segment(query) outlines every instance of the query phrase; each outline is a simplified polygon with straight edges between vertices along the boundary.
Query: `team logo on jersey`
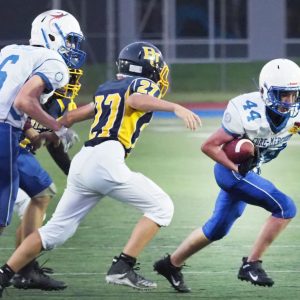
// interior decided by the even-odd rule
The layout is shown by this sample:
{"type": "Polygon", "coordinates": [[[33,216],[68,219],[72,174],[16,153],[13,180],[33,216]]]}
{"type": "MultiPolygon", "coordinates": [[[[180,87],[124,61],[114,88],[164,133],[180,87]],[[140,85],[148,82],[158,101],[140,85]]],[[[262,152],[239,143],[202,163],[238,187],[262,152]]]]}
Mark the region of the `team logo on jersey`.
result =
{"type": "Polygon", "coordinates": [[[231,114],[228,112],[226,112],[224,116],[224,120],[227,124],[228,123],[231,121],[231,114]]]}
{"type": "Polygon", "coordinates": [[[152,66],[156,65],[154,64],[159,62],[160,53],[156,52],[154,48],[150,47],[143,47],[144,53],[144,59],[149,60],[152,66]]]}
{"type": "Polygon", "coordinates": [[[55,80],[58,82],[62,81],[63,77],[64,77],[63,74],[64,73],[59,72],[55,74],[55,80]]]}
{"type": "Polygon", "coordinates": [[[300,122],[294,122],[294,124],[289,130],[288,129],[289,133],[294,134],[300,133],[300,122]]]}

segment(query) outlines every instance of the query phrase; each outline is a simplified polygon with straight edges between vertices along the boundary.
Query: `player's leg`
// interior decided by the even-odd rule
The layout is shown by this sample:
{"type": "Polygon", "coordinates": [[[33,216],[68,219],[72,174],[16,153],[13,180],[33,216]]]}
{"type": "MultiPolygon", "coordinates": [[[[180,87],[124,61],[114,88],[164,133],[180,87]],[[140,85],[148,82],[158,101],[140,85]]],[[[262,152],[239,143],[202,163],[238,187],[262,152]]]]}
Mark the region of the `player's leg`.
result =
{"type": "Polygon", "coordinates": [[[237,218],[241,216],[245,208],[246,204],[233,197],[228,193],[222,190],[221,189],[216,201],[214,211],[210,219],[206,222],[202,228],[196,229],[185,239],[173,253],[155,262],[154,268],[157,272],[165,277],[178,292],[189,292],[190,290],[186,285],[181,271],[185,261],[191,256],[213,242],[222,238],[227,235],[237,218]]]}
{"type": "Polygon", "coordinates": [[[56,246],[61,244],[74,234],[81,220],[88,212],[99,200],[102,196],[86,190],[82,184],[83,180],[80,176],[80,163],[84,162],[84,157],[77,154],[72,162],[70,173],[68,179],[68,185],[59,203],[51,220],[44,226],[37,231],[35,231],[26,238],[9,259],[7,264],[2,267],[1,270],[10,270],[9,274],[6,274],[6,278],[8,278],[35,258],[41,251],[43,249],[49,250],[56,246]],[[74,165],[73,172],[72,171],[72,165],[74,165]],[[81,188],[76,189],[76,185],[81,188]]]}
{"type": "Polygon", "coordinates": [[[248,257],[244,257],[238,276],[239,279],[249,281],[254,284],[265,286],[271,286],[275,283],[265,272],[262,267],[261,257],[280,233],[283,231],[291,220],[296,214],[296,207],[291,198],[290,198],[275,187],[271,182],[252,172],[250,172],[236,187],[236,193],[244,193],[243,196],[245,201],[250,204],[262,207],[272,213],[266,221],[261,230],[248,257]]]}
{"type": "MultiPolygon", "coordinates": [[[[88,195],[86,192],[84,195],[80,195],[78,191],[69,191],[67,187],[57,207],[53,216],[46,225],[35,231],[26,238],[9,259],[5,265],[0,268],[5,277],[5,282],[9,281],[15,273],[19,271],[30,262],[43,250],[50,250],[56,246],[63,244],[64,242],[74,234],[83,217],[94,207],[99,200],[99,195],[88,195]]],[[[53,285],[49,286],[48,287],[45,282],[44,290],[54,290],[53,285]]]]}
{"type": "Polygon", "coordinates": [[[26,150],[21,148],[20,150],[20,154],[18,158],[18,165],[20,177],[20,187],[32,198],[26,210],[22,219],[22,225],[23,237],[25,237],[41,226],[43,222],[45,213],[49,203],[56,193],[56,189],[48,173],[43,169],[38,161],[35,156],[30,153],[26,150]]]}
{"type": "Polygon", "coordinates": [[[11,219],[13,211],[14,203],[16,199],[19,183],[19,177],[17,165],[17,159],[19,151],[18,143],[19,135],[20,131],[15,129],[6,123],[0,123],[0,188],[0,236],[4,229],[4,228],[10,224],[11,219]]]}
{"type": "MultiPolygon", "coordinates": [[[[107,282],[111,283],[127,285],[140,289],[146,289],[155,288],[156,284],[150,280],[146,279],[142,276],[137,274],[133,269],[135,263],[138,256],[157,233],[161,226],[168,226],[172,218],[174,209],[173,204],[169,196],[159,187],[153,182],[142,174],[131,172],[129,179],[122,184],[116,185],[112,191],[108,195],[118,200],[132,205],[145,214],[142,217],[138,222],[133,230],[129,239],[124,247],[122,252],[119,256],[114,258],[113,263],[106,277],[107,282]]],[[[124,168],[128,168],[125,164],[124,168]]]]}
{"type": "MultiPolygon", "coordinates": [[[[43,169],[35,157],[30,153],[21,147],[18,159],[18,166],[20,177],[20,186],[31,198],[23,214],[20,229],[20,239],[22,240],[37,229],[41,227],[44,219],[46,210],[50,201],[56,193],[56,188],[47,172],[43,169]]],[[[66,286],[64,282],[54,280],[47,275],[45,271],[50,270],[49,268],[41,268],[36,260],[32,260],[28,265],[24,266],[12,280],[14,287],[25,289],[43,289],[52,290],[64,289],[66,286]]]]}
{"type": "Polygon", "coordinates": [[[30,202],[30,198],[23,190],[19,188],[17,196],[14,207],[14,213],[17,214],[20,219],[21,222],[16,231],[16,248],[20,245],[23,239],[22,236],[22,220],[26,210],[30,202]]]}

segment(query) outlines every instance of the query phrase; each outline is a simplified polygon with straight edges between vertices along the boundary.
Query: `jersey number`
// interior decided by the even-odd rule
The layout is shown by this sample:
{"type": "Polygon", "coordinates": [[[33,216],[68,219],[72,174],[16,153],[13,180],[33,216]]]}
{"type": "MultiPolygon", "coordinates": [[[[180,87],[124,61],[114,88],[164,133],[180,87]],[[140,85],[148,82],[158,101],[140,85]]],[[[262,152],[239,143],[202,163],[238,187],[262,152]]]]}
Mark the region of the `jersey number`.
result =
{"type": "Polygon", "coordinates": [[[246,110],[250,110],[248,117],[247,115],[247,120],[250,121],[252,121],[258,118],[261,118],[260,112],[259,114],[257,111],[251,109],[257,107],[257,104],[251,101],[247,100],[245,105],[243,105],[243,109],[246,110]]]}
{"type": "Polygon", "coordinates": [[[3,61],[0,65],[0,89],[1,89],[7,77],[7,72],[6,72],[2,70],[5,65],[9,62],[12,62],[10,63],[14,64],[18,61],[19,57],[18,55],[11,55],[4,59],[3,61]]]}
{"type": "Polygon", "coordinates": [[[110,105],[110,113],[106,123],[102,128],[102,133],[97,137],[109,137],[109,130],[114,127],[113,126],[117,116],[118,108],[119,105],[121,100],[121,96],[117,93],[113,94],[109,94],[106,98],[103,96],[98,96],[95,98],[97,113],[95,117],[94,121],[91,127],[90,138],[89,136],[90,139],[95,137],[96,133],[97,132],[92,132],[92,129],[98,124],[100,116],[101,116],[102,112],[102,107],[103,100],[105,105],[110,105]]]}

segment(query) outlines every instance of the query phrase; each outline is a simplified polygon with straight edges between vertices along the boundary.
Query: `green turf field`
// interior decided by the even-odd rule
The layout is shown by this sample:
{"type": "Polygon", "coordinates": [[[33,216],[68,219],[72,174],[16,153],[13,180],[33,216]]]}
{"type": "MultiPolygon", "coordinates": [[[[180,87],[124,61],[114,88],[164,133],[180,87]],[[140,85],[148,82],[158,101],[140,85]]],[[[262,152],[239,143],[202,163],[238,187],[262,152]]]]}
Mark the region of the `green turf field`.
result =
{"type": "MultiPolygon", "coordinates": [[[[140,171],[155,181],[172,197],[175,204],[175,215],[171,225],[161,231],[139,258],[142,274],[158,283],[158,289],[150,292],[140,292],[129,288],[107,285],[104,278],[114,256],[119,254],[140,214],[132,208],[106,198],[88,216],[81,225],[74,237],[61,247],[51,252],[46,253],[39,259],[40,263],[49,258],[47,266],[55,268],[55,278],[66,281],[70,287],[61,292],[24,291],[8,288],[2,299],[47,300],[70,299],[83,300],[106,299],[147,299],[151,300],[182,299],[300,299],[300,222],[297,216],[264,257],[264,266],[276,282],[272,288],[255,287],[247,283],[237,280],[236,276],[242,257],[248,254],[261,225],[269,214],[260,208],[248,207],[243,216],[235,225],[229,236],[192,257],[187,263],[188,267],[184,269],[185,280],[192,289],[191,294],[179,294],[174,292],[167,281],[152,271],[152,263],[166,253],[172,252],[185,236],[196,227],[204,223],[211,213],[218,190],[213,177],[213,162],[200,152],[200,144],[220,123],[220,119],[203,119],[203,128],[194,133],[187,131],[179,121],[171,119],[154,120],[141,137],[134,152],[128,159],[128,164],[133,170],[140,171]]],[[[263,168],[263,175],[271,180],[294,199],[300,208],[299,185],[299,159],[300,141],[295,137],[286,151],[280,155],[278,159],[263,168]]],[[[45,151],[41,150],[38,156],[42,163],[52,176],[58,188],[58,194],[48,211],[48,219],[65,185],[66,179],[60,170],[54,165],[45,151]]],[[[13,249],[15,229],[18,222],[16,216],[0,241],[1,264],[6,261],[13,249]]],[[[82,123],[74,127],[81,136],[81,143],[85,140],[88,130],[88,123],[82,123]]],[[[70,153],[74,154],[80,147],[79,143],[70,153]]]]}

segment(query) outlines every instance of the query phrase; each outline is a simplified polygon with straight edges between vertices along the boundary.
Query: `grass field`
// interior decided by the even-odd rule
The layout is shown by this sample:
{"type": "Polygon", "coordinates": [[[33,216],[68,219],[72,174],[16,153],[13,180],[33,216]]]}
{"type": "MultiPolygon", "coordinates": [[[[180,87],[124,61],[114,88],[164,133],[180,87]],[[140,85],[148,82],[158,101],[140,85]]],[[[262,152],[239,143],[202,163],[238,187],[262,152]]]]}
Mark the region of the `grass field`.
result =
{"type": "MultiPolygon", "coordinates": [[[[202,142],[220,123],[220,119],[203,119],[203,128],[194,133],[190,133],[182,126],[181,122],[174,119],[155,119],[145,131],[132,155],[128,159],[128,165],[134,170],[142,172],[158,183],[172,198],[175,204],[175,214],[172,224],[167,228],[163,228],[139,258],[142,274],[158,283],[158,287],[155,291],[141,292],[129,288],[107,285],[104,278],[114,256],[119,254],[140,214],[132,208],[107,198],[97,205],[83,222],[75,235],[61,247],[45,254],[39,259],[40,263],[49,258],[47,266],[55,268],[55,278],[68,282],[68,288],[61,292],[24,291],[7,288],[7,294],[2,295],[4,299],[47,300],[77,299],[82,300],[107,299],[147,299],[151,300],[182,299],[300,299],[300,220],[297,216],[283,234],[277,239],[264,258],[264,266],[275,281],[273,288],[259,288],[238,280],[236,276],[242,257],[248,254],[261,225],[269,214],[257,207],[248,207],[241,219],[237,221],[229,236],[205,249],[188,260],[188,267],[184,269],[185,280],[192,289],[192,294],[176,294],[166,280],[152,272],[152,263],[166,253],[172,252],[186,235],[195,228],[202,225],[211,214],[218,189],[213,177],[213,162],[202,154],[199,149],[202,142]]],[[[263,175],[292,197],[300,208],[299,185],[299,161],[300,140],[295,138],[288,149],[276,160],[263,168],[263,175]]],[[[64,189],[66,178],[50,159],[45,151],[41,150],[37,156],[52,176],[58,188],[58,194],[48,211],[48,219],[64,189]]],[[[14,247],[14,233],[19,220],[15,217],[12,224],[0,239],[1,264],[8,258],[14,247]]],[[[71,150],[72,155],[79,149],[88,132],[88,123],[84,123],[74,126],[81,137],[81,143],[71,150]]]]}

